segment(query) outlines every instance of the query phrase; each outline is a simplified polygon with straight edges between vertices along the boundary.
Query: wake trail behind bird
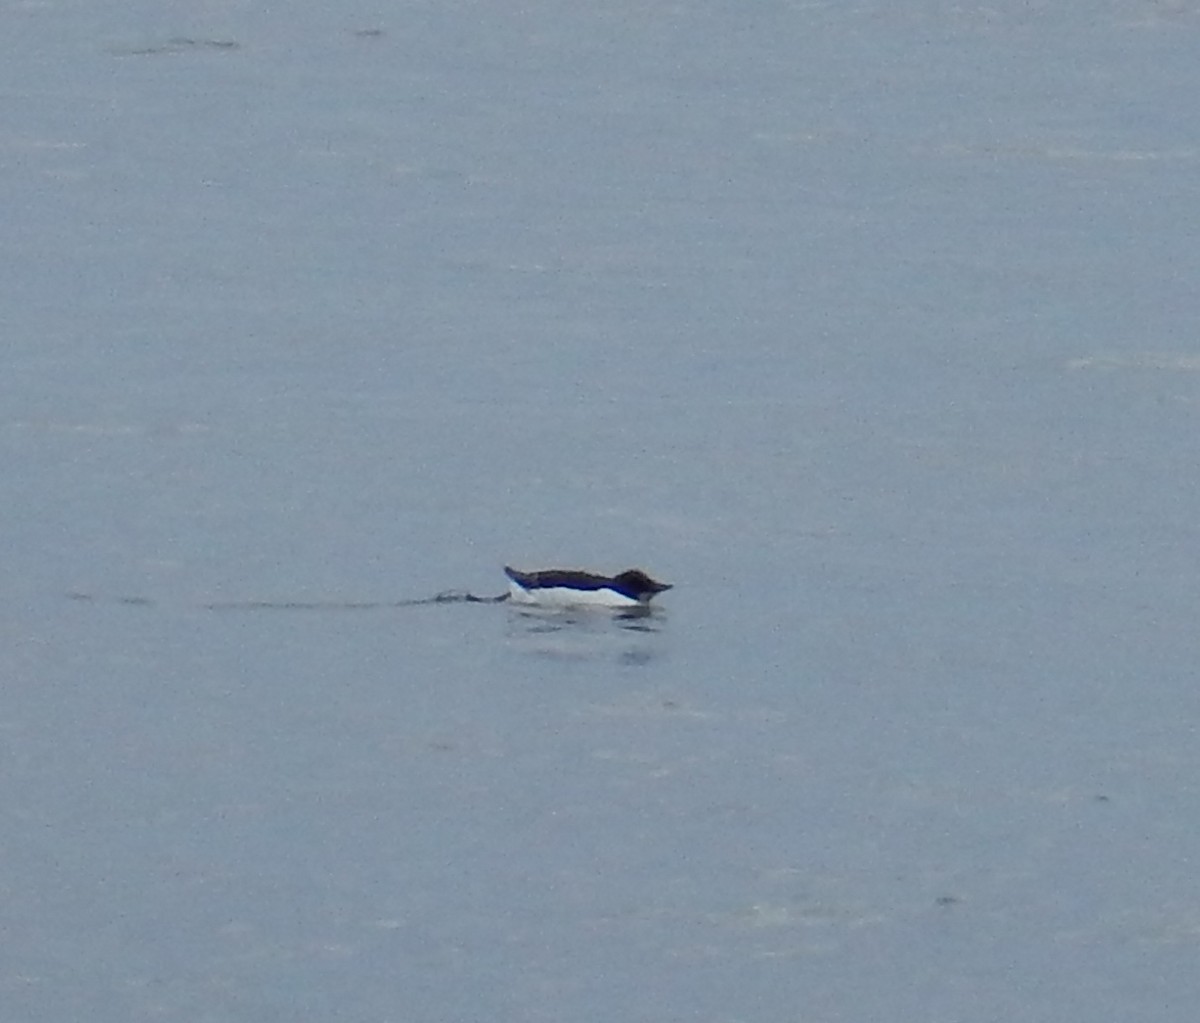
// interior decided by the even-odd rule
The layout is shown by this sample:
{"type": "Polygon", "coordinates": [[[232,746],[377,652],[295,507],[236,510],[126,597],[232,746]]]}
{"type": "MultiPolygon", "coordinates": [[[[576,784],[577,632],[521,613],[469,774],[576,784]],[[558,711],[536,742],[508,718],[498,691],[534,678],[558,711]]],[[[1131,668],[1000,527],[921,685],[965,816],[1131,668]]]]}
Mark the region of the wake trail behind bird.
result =
{"type": "MultiPolygon", "coordinates": [[[[285,600],[228,600],[204,602],[187,605],[204,610],[221,611],[295,610],[300,611],[348,611],[393,609],[457,603],[495,604],[507,601],[510,597],[507,593],[496,596],[478,596],[468,591],[442,591],[432,597],[385,601],[351,601],[329,600],[307,601],[285,600]]],[[[70,592],[65,595],[70,599],[83,602],[120,604],[128,606],[153,607],[169,603],[138,596],[108,596],[79,592],[70,592]]]]}

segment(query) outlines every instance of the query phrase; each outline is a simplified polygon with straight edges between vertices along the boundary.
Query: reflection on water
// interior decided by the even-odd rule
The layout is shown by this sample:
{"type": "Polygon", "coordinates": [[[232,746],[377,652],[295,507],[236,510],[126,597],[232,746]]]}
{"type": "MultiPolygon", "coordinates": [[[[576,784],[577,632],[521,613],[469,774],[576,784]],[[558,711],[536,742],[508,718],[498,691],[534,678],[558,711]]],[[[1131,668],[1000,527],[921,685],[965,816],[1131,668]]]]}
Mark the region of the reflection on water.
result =
{"type": "Polygon", "coordinates": [[[597,660],[610,659],[627,666],[644,666],[658,659],[662,653],[659,635],[664,629],[666,617],[661,609],[646,607],[616,610],[601,608],[553,608],[513,605],[509,609],[506,635],[511,645],[536,656],[567,660],[597,660]]]}

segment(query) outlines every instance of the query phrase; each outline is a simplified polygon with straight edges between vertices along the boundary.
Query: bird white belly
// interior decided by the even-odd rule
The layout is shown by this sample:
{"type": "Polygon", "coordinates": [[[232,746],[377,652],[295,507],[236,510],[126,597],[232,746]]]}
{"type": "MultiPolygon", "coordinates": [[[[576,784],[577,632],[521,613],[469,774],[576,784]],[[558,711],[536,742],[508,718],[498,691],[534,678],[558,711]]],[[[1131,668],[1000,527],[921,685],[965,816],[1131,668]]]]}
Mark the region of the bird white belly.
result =
{"type": "Polygon", "coordinates": [[[640,602],[608,589],[582,590],[566,587],[540,587],[529,590],[520,587],[516,582],[510,581],[510,599],[517,603],[554,607],[579,607],[584,606],[607,607],[625,607],[638,606],[640,602]]]}

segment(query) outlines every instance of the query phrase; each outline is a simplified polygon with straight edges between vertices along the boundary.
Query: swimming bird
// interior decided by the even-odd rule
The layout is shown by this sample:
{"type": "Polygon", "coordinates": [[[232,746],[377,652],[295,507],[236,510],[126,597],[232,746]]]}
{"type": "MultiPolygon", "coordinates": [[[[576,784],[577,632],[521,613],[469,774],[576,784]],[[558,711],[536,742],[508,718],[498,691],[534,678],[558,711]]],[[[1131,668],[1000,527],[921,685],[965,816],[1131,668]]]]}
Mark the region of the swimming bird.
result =
{"type": "Polygon", "coordinates": [[[504,571],[510,581],[510,600],[519,603],[561,607],[595,606],[612,607],[645,607],[656,594],[672,588],[672,584],[658,582],[639,569],[629,569],[611,577],[579,571],[555,569],[524,573],[505,565],[504,571]]]}

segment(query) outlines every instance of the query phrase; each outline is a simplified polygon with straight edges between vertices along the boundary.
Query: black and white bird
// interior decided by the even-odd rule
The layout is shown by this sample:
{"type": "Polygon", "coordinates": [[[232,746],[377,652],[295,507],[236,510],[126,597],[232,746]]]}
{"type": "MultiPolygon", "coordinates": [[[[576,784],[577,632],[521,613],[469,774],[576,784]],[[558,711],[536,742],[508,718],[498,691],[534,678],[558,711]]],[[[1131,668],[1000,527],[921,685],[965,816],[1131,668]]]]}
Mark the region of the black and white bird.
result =
{"type": "Polygon", "coordinates": [[[581,571],[555,569],[523,573],[506,565],[504,571],[510,581],[510,598],[513,602],[553,607],[569,607],[592,606],[618,608],[646,607],[655,595],[672,588],[672,584],[658,582],[639,569],[630,569],[610,577],[581,571]]]}

